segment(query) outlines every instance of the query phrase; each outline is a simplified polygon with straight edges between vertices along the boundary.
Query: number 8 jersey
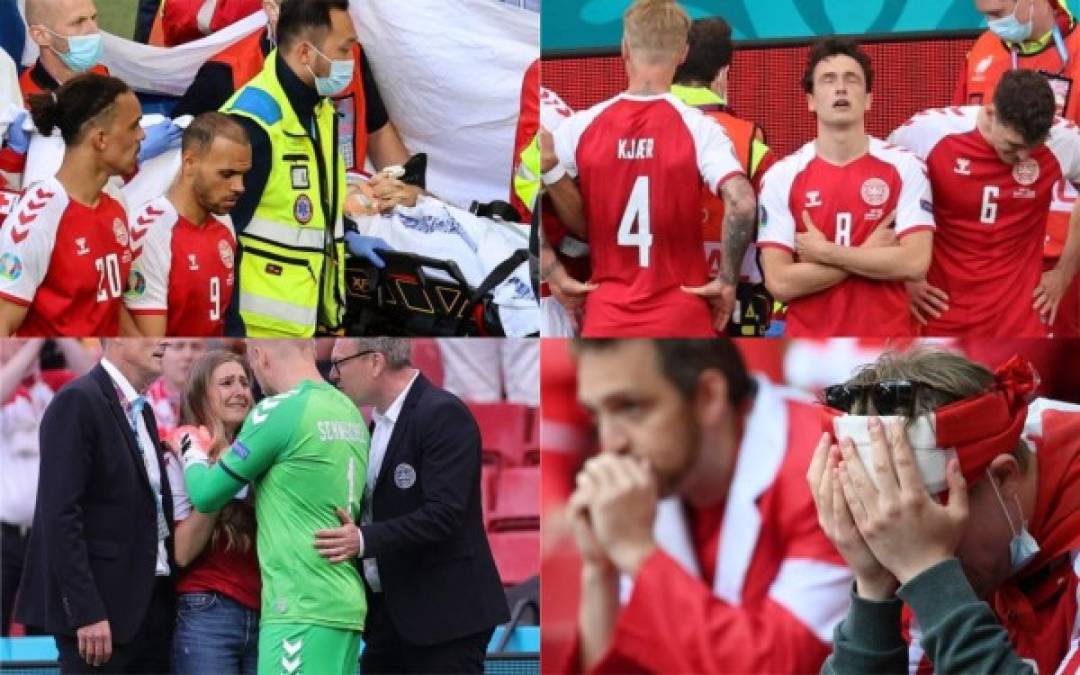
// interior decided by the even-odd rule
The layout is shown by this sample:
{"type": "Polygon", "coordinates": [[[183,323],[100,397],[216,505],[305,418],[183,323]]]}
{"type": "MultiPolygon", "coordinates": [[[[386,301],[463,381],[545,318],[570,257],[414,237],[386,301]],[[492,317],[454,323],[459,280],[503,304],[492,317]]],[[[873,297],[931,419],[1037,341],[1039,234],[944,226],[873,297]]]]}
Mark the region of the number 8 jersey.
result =
{"type": "Polygon", "coordinates": [[[99,193],[97,206],[92,207],[73,201],[57,178],[48,178],[30,186],[0,228],[0,298],[28,308],[26,316],[16,334],[23,336],[114,336],[118,333],[122,291],[132,260],[129,229],[124,208],[105,192],[99,193]]]}
{"type": "Polygon", "coordinates": [[[211,215],[203,226],[199,226],[180,215],[168,199],[163,196],[149,201],[140,209],[132,227],[132,237],[136,255],[124,301],[132,315],[149,314],[167,315],[166,335],[190,337],[221,336],[224,332],[224,317],[233,293],[234,275],[233,270],[236,242],[231,228],[211,215]]]}
{"type": "Polygon", "coordinates": [[[577,179],[584,203],[594,283],[600,286],[588,295],[582,334],[586,336],[703,337],[715,336],[708,304],[701,298],[682,291],[680,286],[699,286],[709,281],[702,229],[701,194],[703,180],[717,194],[726,179],[743,173],[730,140],[719,123],[671,95],[639,96],[624,93],[570,117],[554,132],[555,148],[561,164],[577,179]]]}

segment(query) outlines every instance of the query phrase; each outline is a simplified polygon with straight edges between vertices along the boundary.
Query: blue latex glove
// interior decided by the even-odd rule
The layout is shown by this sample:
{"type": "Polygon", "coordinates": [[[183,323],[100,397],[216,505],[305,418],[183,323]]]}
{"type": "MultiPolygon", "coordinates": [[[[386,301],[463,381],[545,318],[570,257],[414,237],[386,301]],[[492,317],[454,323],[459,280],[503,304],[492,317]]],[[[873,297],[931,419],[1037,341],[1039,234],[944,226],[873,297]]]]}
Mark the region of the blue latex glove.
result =
{"type": "Polygon", "coordinates": [[[141,164],[171,149],[180,147],[183,133],[183,129],[175,124],[169,119],[144,129],[146,135],[141,144],[137,160],[141,164]]]}
{"type": "Polygon", "coordinates": [[[349,251],[354,255],[366,259],[380,269],[385,268],[385,261],[376,253],[376,249],[387,251],[395,251],[385,240],[378,237],[365,236],[353,231],[345,232],[345,241],[349,251]]]}
{"type": "Polygon", "coordinates": [[[7,130],[6,135],[7,146],[15,152],[19,154],[26,154],[29,145],[31,132],[26,131],[23,127],[28,115],[27,111],[22,111],[13,120],[7,130]]]}

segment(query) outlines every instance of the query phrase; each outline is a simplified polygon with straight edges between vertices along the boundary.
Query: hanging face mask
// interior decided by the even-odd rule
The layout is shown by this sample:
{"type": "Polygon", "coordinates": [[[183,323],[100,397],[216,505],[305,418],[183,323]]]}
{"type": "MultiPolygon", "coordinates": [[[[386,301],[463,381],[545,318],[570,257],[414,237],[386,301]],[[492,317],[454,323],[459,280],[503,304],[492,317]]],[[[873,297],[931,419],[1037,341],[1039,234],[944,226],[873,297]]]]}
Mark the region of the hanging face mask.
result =
{"type": "Polygon", "coordinates": [[[57,37],[66,39],[68,43],[68,52],[53,50],[69,69],[78,72],[85,72],[98,64],[103,52],[103,40],[101,32],[86,35],[74,36],[64,36],[47,29],[44,30],[57,37]]]}
{"type": "MultiPolygon", "coordinates": [[[[1024,568],[1040,550],[1039,545],[1026,529],[1026,524],[1022,521],[1019,531],[1014,525],[996,483],[987,468],[987,477],[1003,510],[1013,536],[1010,542],[1010,557],[1011,569],[1014,574],[1024,568]]],[[[1014,499],[1022,518],[1023,511],[1018,499],[1014,494],[1014,499]]]]}
{"type": "Polygon", "coordinates": [[[988,20],[988,29],[1004,41],[1015,43],[1020,43],[1030,38],[1033,26],[1033,17],[1034,7],[1030,11],[1031,15],[1026,23],[1021,23],[1016,16],[1021,4],[1025,0],[1018,0],[1012,14],[998,19],[988,20]]]}
{"type": "Polygon", "coordinates": [[[309,71],[315,79],[316,91],[322,96],[333,96],[344,90],[352,80],[354,63],[352,59],[342,60],[331,60],[309,43],[313,50],[320,56],[330,62],[330,74],[325,77],[317,76],[308,65],[309,71]]]}

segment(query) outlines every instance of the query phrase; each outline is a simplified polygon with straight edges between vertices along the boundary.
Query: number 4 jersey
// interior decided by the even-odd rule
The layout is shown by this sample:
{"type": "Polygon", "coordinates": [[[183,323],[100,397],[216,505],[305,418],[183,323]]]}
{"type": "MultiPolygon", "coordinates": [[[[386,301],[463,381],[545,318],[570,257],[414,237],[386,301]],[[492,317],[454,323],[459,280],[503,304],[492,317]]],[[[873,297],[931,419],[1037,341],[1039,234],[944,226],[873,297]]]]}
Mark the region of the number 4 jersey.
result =
{"type": "Polygon", "coordinates": [[[123,282],[127,277],[133,256],[126,213],[119,203],[103,192],[99,193],[97,205],[92,207],[73,201],[57,178],[47,178],[30,186],[0,228],[0,298],[28,308],[27,314],[16,334],[26,336],[115,336],[118,332],[123,282]]]}
{"type": "Polygon", "coordinates": [[[223,336],[225,313],[232,296],[234,279],[233,268],[236,243],[232,229],[211,215],[204,226],[198,226],[180,215],[168,199],[163,196],[153,199],[142,207],[133,225],[133,239],[145,233],[145,241],[135,241],[136,255],[124,300],[131,314],[154,314],[167,316],[166,336],[223,336]]]}
{"type": "Polygon", "coordinates": [[[584,336],[707,337],[715,335],[708,304],[701,298],[682,291],[680,286],[699,286],[709,281],[702,229],[701,198],[702,180],[717,194],[726,179],[743,173],[730,141],[719,123],[669,94],[650,96],[619,95],[567,119],[554,133],[556,153],[569,174],[577,178],[584,203],[593,276],[599,287],[588,294],[583,329],[584,336]]]}
{"type": "Polygon", "coordinates": [[[934,212],[938,227],[927,282],[947,292],[949,309],[926,326],[928,336],[994,336],[1043,337],[1048,331],[1033,308],[1033,293],[1040,279],[1047,218],[1055,182],[1062,178],[1074,183],[1080,180],[1080,132],[1075,125],[1059,119],[1053,126],[1048,140],[1015,165],[1003,162],[976,126],[980,106],[923,111],[892,133],[891,140],[925,159],[934,195],[934,212]]]}

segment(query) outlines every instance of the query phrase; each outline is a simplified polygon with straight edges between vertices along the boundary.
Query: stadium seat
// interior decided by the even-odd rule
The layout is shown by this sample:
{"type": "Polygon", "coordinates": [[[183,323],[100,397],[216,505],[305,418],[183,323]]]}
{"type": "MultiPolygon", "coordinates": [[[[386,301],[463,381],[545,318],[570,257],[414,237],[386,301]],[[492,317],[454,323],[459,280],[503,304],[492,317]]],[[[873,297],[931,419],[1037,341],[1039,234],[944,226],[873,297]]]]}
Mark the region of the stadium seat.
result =
{"type": "Polygon", "coordinates": [[[540,569],[540,533],[538,529],[526,531],[492,532],[488,535],[492,552],[504,586],[511,586],[522,582],[538,574],[540,569]]]}
{"type": "Polygon", "coordinates": [[[441,353],[435,340],[427,338],[416,338],[411,341],[411,356],[413,364],[437,387],[442,387],[444,380],[444,371],[441,353]]]}
{"type": "Polygon", "coordinates": [[[540,421],[539,408],[531,408],[528,422],[528,431],[523,462],[526,465],[540,466],[540,421]]]}
{"type": "Polygon", "coordinates": [[[513,467],[502,469],[496,477],[495,504],[488,521],[488,529],[493,532],[516,530],[538,529],[540,520],[540,467],[531,466],[527,467],[513,467]]]}
{"type": "Polygon", "coordinates": [[[481,432],[484,461],[504,465],[522,465],[524,461],[530,413],[530,408],[526,405],[507,403],[483,403],[469,402],[468,406],[477,422],[481,432]]]}
{"type": "Polygon", "coordinates": [[[486,528],[490,514],[494,508],[495,504],[497,486],[496,482],[499,474],[499,468],[497,464],[491,463],[483,463],[481,466],[481,496],[483,520],[486,528]]]}

